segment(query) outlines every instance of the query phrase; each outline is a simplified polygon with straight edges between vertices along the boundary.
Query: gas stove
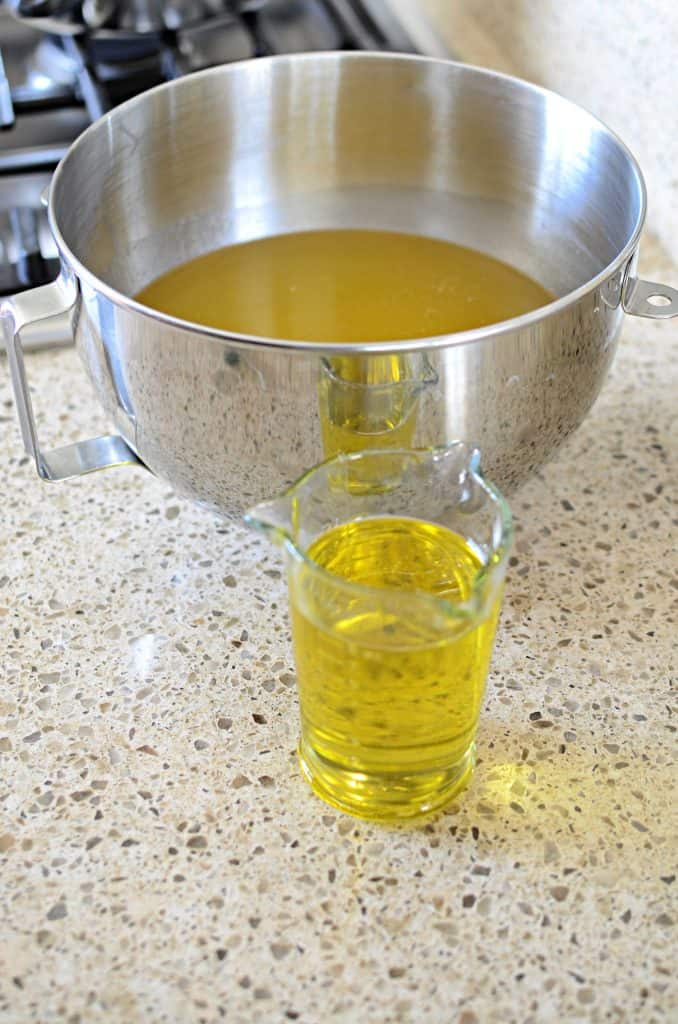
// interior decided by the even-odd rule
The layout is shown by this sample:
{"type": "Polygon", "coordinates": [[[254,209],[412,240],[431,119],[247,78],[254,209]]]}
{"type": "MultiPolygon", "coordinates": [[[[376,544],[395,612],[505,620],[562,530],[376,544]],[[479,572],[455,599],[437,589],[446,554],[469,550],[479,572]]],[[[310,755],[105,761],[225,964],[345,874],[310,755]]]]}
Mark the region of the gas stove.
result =
{"type": "MultiPolygon", "coordinates": [[[[0,295],[11,294],[55,279],[59,262],[40,198],[56,165],[73,141],[89,124],[117,104],[156,84],[215,65],[265,55],[319,50],[373,50],[417,52],[418,46],[386,0],[156,0],[138,0],[134,6],[120,4],[111,22],[109,1],[108,26],[90,29],[78,24],[75,34],[46,32],[49,23],[38,17],[33,20],[43,28],[16,19],[0,1],[0,295]]],[[[106,17],[106,0],[84,0],[77,17],[100,12],[106,17]]],[[[41,0],[25,0],[35,9],[41,0]]]]}

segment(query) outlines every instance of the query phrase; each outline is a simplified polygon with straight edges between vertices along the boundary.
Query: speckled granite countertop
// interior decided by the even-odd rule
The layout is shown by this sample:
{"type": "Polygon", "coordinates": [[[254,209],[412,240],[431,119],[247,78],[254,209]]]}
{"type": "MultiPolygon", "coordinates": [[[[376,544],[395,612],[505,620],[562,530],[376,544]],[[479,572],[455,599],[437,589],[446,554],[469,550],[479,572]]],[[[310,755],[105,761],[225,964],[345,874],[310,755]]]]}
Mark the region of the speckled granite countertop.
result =
{"type": "MultiPolygon", "coordinates": [[[[445,814],[417,828],[385,829],[340,816],[309,794],[295,764],[296,701],[280,562],[258,538],[176,499],[167,486],[141,471],[117,470],[61,485],[43,486],[20,451],[6,375],[0,377],[3,494],[0,607],[3,636],[0,712],[0,1017],[13,1021],[225,1021],[495,1022],[675,1020],[678,1006],[670,972],[676,894],[675,734],[670,707],[670,672],[675,666],[677,579],[675,517],[676,326],[629,319],[611,377],[594,411],[560,456],[515,499],[517,542],[479,738],[480,763],[470,789],[445,814]]],[[[46,441],[68,441],[103,427],[73,350],[29,356],[29,373],[37,395],[64,396],[50,411],[41,400],[40,431],[46,441]]]]}
{"type": "MultiPolygon", "coordinates": [[[[177,499],[166,485],[141,471],[119,470],[47,488],[19,452],[19,437],[4,367],[0,368],[2,515],[0,537],[0,1020],[15,1022],[303,1022],[495,1024],[675,1021],[676,834],[670,677],[675,668],[678,571],[675,534],[677,325],[628,319],[610,379],[588,420],[553,463],[514,499],[518,537],[479,736],[480,761],[472,786],[447,812],[421,826],[388,830],[342,817],[309,794],[295,763],[296,701],[280,562],[260,540],[177,499]]],[[[44,442],[61,443],[105,429],[73,350],[28,357],[44,442]]],[[[642,269],[646,277],[675,282],[678,270],[646,239],[642,269]]]]}

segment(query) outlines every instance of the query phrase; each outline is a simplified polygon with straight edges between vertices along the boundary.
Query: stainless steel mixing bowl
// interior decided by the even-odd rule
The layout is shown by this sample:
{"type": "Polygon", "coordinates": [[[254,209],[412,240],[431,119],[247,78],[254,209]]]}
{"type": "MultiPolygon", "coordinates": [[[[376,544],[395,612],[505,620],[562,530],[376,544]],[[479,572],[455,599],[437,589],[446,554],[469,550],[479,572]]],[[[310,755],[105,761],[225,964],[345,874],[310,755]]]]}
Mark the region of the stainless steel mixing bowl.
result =
{"type": "Polygon", "coordinates": [[[391,437],[424,447],[460,438],[481,447],[486,472],[507,490],[522,481],[579,425],[598,393],[612,359],[624,311],[653,317],[678,315],[678,291],[635,278],[637,247],[645,212],[645,187],[636,161],[615,135],[585,111],[551,92],[486,70],[416,57],[344,53],[259,59],[206,71],[151,90],[117,108],[90,127],[75,143],[53,175],[48,212],[63,264],[59,281],[3,303],[2,318],[25,443],[43,478],[54,480],[124,462],[140,461],[183,493],[227,515],[236,515],[265,496],[276,493],[329,452],[327,436],[342,434],[347,447],[389,447],[391,437]],[[321,227],[373,227],[420,233],[478,248],[530,274],[559,297],[551,305],[498,325],[442,337],[345,347],[227,334],[152,311],[130,298],[161,272],[218,246],[280,232],[321,227]],[[35,432],[20,343],[24,331],[73,331],[80,355],[117,434],[41,453],[35,432]],[[359,412],[354,428],[341,426],[347,409],[359,412]],[[397,353],[397,371],[389,379],[387,353],[397,353]]]}

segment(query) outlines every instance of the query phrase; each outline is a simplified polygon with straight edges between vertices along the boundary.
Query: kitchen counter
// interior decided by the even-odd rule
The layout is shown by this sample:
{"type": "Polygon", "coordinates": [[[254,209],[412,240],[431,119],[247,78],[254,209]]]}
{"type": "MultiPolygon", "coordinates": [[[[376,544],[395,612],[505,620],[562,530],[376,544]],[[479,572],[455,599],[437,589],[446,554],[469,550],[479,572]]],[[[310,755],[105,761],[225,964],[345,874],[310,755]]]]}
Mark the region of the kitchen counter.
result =
{"type": "MultiPolygon", "coordinates": [[[[0,377],[3,512],[0,606],[4,643],[0,699],[0,1018],[19,1021],[265,1021],[476,1022],[676,1020],[672,940],[676,912],[675,732],[668,693],[676,638],[675,442],[677,325],[628,319],[610,378],[595,408],[558,458],[514,498],[517,539],[479,737],[479,764],[471,787],[445,813],[417,827],[383,828],[344,817],[312,796],[295,767],[297,705],[280,560],[259,538],[177,499],[168,486],[140,470],[120,469],[59,485],[42,485],[21,452],[7,378],[0,377]]],[[[105,427],[72,349],[28,356],[43,442],[64,443],[105,427]]],[[[646,240],[643,272],[667,281],[676,274],[646,240]]]]}
{"type": "MultiPolygon", "coordinates": [[[[141,470],[119,469],[59,485],[43,485],[22,452],[5,366],[0,366],[1,493],[0,618],[3,640],[0,697],[0,1021],[81,1024],[96,1022],[340,1022],[478,1024],[675,1021],[678,1014],[675,974],[676,871],[675,728],[669,689],[676,649],[678,588],[675,519],[678,324],[628,319],[613,368],[597,405],[557,458],[513,498],[517,536],[479,736],[479,763],[471,786],[442,814],[417,826],[385,828],[340,815],[311,795],[296,766],[297,705],[281,561],[259,538],[177,499],[168,486],[141,470]]],[[[27,356],[43,444],[60,444],[107,430],[74,351],[60,350],[27,356]]],[[[678,270],[658,241],[646,235],[640,269],[646,278],[677,283],[678,270]]]]}

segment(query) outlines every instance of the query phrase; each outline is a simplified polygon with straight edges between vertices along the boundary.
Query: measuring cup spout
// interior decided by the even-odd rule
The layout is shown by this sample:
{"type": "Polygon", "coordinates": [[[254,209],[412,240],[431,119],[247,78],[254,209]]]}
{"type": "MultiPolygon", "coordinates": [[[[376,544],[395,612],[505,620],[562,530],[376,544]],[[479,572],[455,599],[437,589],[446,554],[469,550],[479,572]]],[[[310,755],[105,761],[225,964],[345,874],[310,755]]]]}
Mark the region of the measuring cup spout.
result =
{"type": "Polygon", "coordinates": [[[246,512],[244,518],[246,524],[265,535],[275,546],[283,546],[285,542],[292,539],[294,499],[288,495],[284,494],[273,499],[262,502],[246,512]]]}

